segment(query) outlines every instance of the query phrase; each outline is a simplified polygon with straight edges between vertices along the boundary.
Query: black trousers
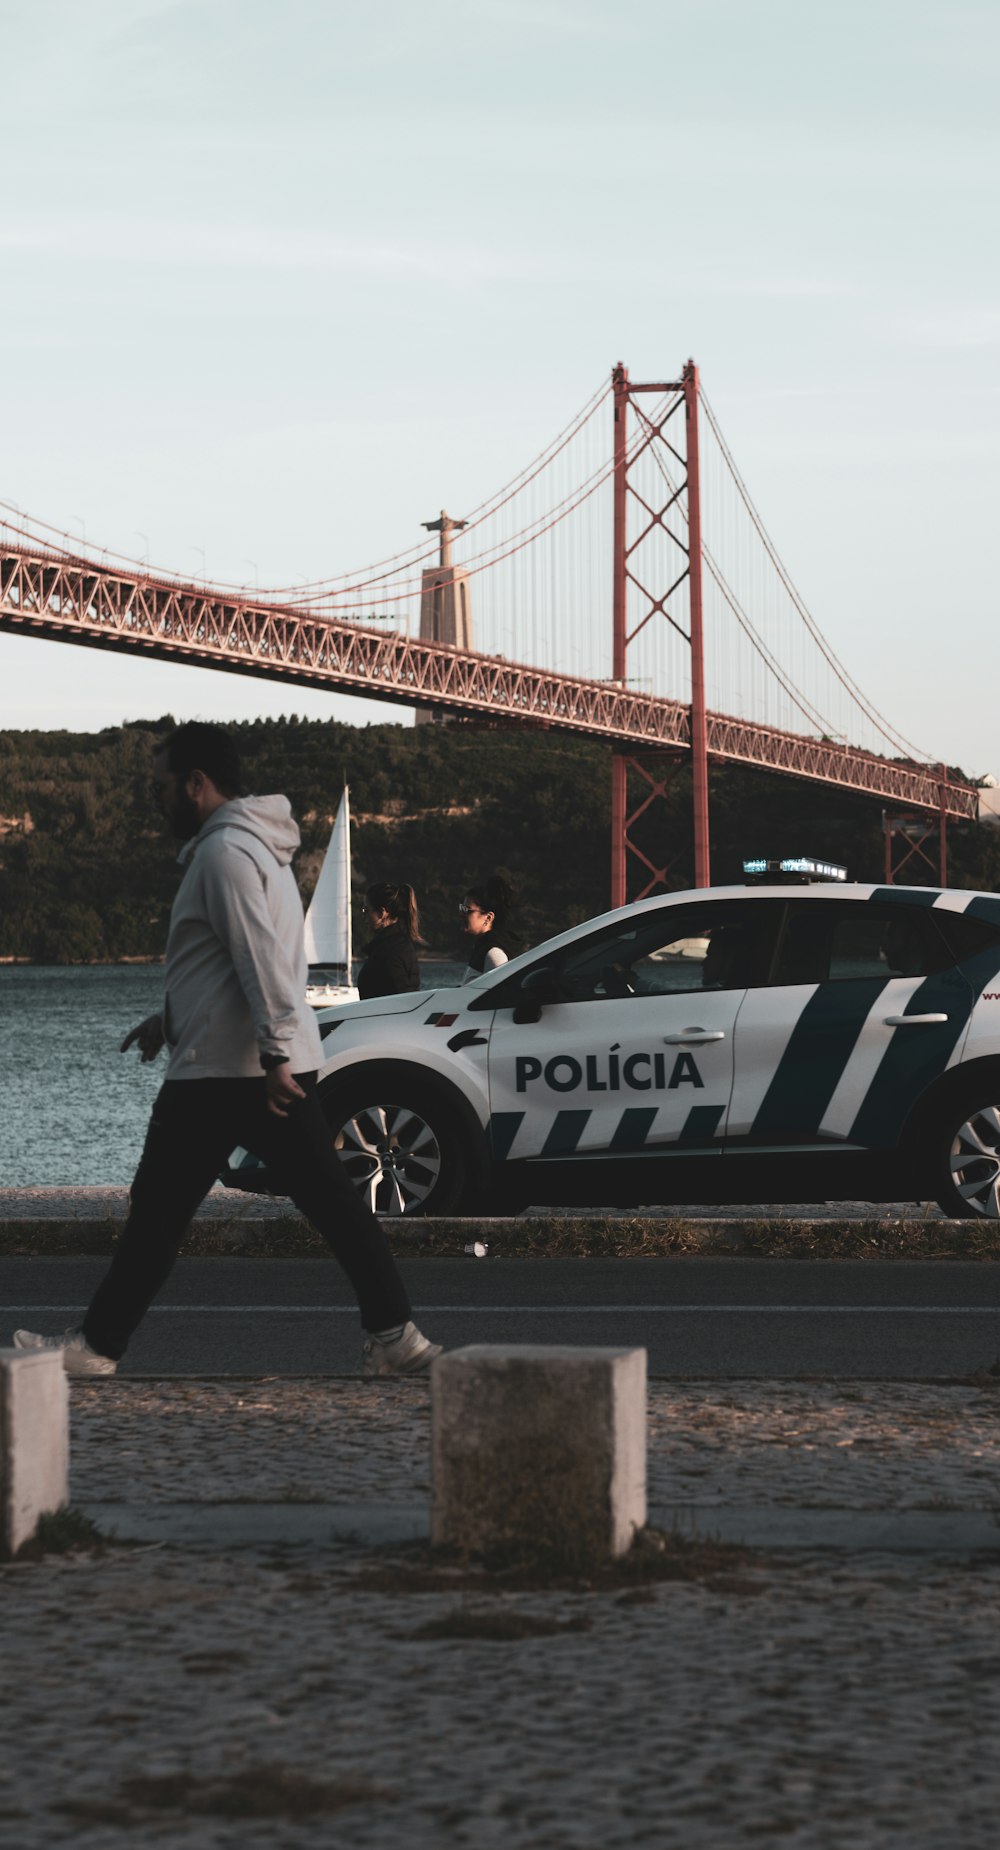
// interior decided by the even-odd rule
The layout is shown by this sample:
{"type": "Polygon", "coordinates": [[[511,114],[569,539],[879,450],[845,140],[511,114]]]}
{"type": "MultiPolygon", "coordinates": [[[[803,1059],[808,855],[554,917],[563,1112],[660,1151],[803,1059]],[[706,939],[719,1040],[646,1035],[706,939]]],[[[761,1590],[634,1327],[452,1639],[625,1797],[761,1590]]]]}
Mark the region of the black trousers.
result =
{"type": "Polygon", "coordinates": [[[408,1298],[381,1226],[353,1188],[342,1167],[316,1094],[316,1074],[295,1075],[306,1094],[282,1119],[268,1112],[264,1078],[166,1081],[155,1100],[140,1163],[130,1192],[130,1211],[109,1269],[97,1290],[82,1325],[86,1340],[101,1354],[119,1360],[148,1307],[171,1273],[189,1222],[236,1144],[249,1148],[281,1176],[294,1203],[326,1241],[356,1291],[363,1328],[376,1331],[405,1323],[411,1314],[408,1298]]]}

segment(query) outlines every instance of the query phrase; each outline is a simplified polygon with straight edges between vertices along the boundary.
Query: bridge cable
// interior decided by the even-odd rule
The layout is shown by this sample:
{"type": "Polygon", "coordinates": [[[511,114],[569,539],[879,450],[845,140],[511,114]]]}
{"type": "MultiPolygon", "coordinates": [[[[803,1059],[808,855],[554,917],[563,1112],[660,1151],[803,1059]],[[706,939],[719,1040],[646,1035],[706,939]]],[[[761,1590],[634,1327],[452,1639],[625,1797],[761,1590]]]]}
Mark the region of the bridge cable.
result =
{"type": "Polygon", "coordinates": [[[932,756],[905,738],[867,697],[838,658],[798,592],[763,524],[703,390],[699,395],[711,428],[749,515],[768,554],[797,612],[836,676],[870,721],[887,741],[906,755],[926,763],[936,763],[932,756]]]}

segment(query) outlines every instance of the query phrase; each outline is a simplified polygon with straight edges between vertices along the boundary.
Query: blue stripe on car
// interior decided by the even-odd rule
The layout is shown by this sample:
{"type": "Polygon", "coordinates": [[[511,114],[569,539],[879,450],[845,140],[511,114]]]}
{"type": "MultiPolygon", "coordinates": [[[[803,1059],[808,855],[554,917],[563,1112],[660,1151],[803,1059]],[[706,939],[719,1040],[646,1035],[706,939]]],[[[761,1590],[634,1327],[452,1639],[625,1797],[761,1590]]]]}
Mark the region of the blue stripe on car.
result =
{"type": "Polygon", "coordinates": [[[610,1142],[610,1149],[618,1151],[629,1151],[643,1147],[657,1115],[657,1107],[633,1108],[624,1109],[610,1142]]]}
{"type": "Polygon", "coordinates": [[[986,947],[962,960],[959,966],[962,975],[971,985],[974,993],[972,1007],[979,1001],[985,988],[1000,974],[1000,946],[993,944],[986,947]]]}
{"type": "Polygon", "coordinates": [[[877,1149],[895,1145],[909,1112],[928,1086],[945,1071],[950,1057],[966,1029],[972,1010],[984,987],[1000,970],[1000,948],[991,946],[962,960],[960,970],[950,969],[927,978],[912,995],[902,1012],[905,1016],[944,1012],[949,1016],[946,1022],[913,1028],[896,1028],[850,1131],[851,1140],[877,1149]]]}
{"type": "Polygon", "coordinates": [[[542,1155],[566,1154],[576,1151],[581,1136],[591,1115],[590,1110],[562,1110],[557,1113],[541,1151],[542,1155]]]}
{"type": "Polygon", "coordinates": [[[1000,924],[1000,898],[988,895],[976,895],[965,909],[967,915],[979,918],[987,922],[1000,924]]]}
{"type": "Polygon", "coordinates": [[[933,907],[940,895],[940,889],[925,889],[902,886],[881,886],[873,889],[869,896],[869,902],[882,902],[887,900],[900,904],[928,908],[933,907]]]}
{"type": "Polygon", "coordinates": [[[491,1115],[488,1132],[493,1155],[496,1161],[504,1161],[508,1156],[517,1132],[525,1116],[524,1111],[514,1112],[498,1112],[491,1115]]]}
{"type": "Polygon", "coordinates": [[[750,1138],[768,1140],[774,1136],[815,1135],[872,1007],[889,979],[866,978],[819,985],[803,1008],[752,1125],[750,1138]]]}
{"type": "Polygon", "coordinates": [[[694,1142],[699,1143],[714,1138],[725,1109],[723,1105],[712,1106],[701,1105],[690,1108],[681,1131],[679,1142],[684,1143],[694,1142]]]}

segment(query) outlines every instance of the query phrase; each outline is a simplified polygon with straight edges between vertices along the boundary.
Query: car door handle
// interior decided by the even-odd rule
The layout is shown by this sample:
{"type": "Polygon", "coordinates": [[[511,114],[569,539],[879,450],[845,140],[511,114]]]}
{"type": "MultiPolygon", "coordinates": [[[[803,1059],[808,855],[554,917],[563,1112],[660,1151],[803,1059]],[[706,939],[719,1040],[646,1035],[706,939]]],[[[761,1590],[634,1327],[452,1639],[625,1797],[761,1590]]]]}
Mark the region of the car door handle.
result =
{"type": "Polygon", "coordinates": [[[950,1017],[944,1013],[926,1013],[928,1014],[897,1015],[884,1018],[884,1025],[895,1027],[914,1025],[931,1025],[948,1023],[950,1017]]]}
{"type": "Polygon", "coordinates": [[[724,1031],[718,1030],[705,1030],[698,1027],[693,1027],[679,1033],[663,1036],[665,1044],[685,1044],[693,1042],[712,1042],[723,1041],[726,1037],[724,1031]]]}

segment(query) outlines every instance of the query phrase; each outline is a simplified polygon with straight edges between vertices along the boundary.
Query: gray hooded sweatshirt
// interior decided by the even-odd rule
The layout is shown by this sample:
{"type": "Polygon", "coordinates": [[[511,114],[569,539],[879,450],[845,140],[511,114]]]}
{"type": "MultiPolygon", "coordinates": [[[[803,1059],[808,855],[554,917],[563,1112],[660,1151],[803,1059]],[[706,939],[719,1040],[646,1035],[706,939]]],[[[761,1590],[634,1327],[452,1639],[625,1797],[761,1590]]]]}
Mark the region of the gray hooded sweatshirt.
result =
{"type": "Polygon", "coordinates": [[[304,999],[307,979],[302,904],[290,863],[301,839],[287,798],[275,795],[232,799],[214,811],[177,857],[186,870],[172,908],[166,953],[164,1031],[169,1053],[167,1080],[262,1077],[261,1053],[286,1056],[293,1073],[316,1071],[321,1062],[321,1043],[313,1012],[304,999]]]}

